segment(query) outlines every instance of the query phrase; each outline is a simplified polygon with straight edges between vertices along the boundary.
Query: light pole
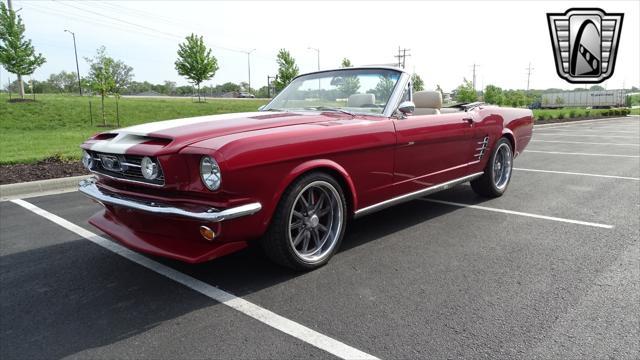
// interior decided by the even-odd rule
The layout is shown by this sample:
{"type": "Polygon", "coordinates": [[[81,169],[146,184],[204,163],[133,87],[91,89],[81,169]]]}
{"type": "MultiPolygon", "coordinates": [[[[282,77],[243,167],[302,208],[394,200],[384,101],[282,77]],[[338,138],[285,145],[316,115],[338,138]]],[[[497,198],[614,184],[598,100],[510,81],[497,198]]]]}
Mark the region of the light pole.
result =
{"type": "Polygon", "coordinates": [[[79,89],[80,96],[82,96],[82,90],[80,76],[79,72],[79,68],[77,52],[76,41],[74,32],[73,32],[66,29],[64,31],[69,33],[71,34],[73,38],[74,48],[75,57],[77,72],[77,74],[79,89]]]}
{"type": "Polygon", "coordinates": [[[248,69],[248,92],[251,93],[251,73],[250,58],[250,54],[257,49],[251,49],[253,50],[245,51],[246,55],[247,53],[248,69]]]}
{"type": "Polygon", "coordinates": [[[317,65],[319,71],[320,69],[320,49],[318,48],[308,47],[309,50],[313,50],[317,52],[317,65]]]}

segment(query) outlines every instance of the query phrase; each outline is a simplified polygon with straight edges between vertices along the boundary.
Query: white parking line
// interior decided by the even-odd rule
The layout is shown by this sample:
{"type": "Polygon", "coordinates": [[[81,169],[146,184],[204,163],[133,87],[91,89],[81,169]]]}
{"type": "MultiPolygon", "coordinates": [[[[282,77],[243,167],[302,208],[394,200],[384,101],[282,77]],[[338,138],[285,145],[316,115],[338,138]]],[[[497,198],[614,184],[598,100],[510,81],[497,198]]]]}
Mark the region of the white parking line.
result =
{"type": "Polygon", "coordinates": [[[610,178],[618,179],[631,180],[640,181],[640,178],[632,177],[619,176],[609,175],[593,174],[589,173],[569,172],[560,171],[544,170],[539,169],[517,168],[514,167],[513,169],[519,171],[535,172],[548,173],[558,174],[573,175],[593,177],[610,178]]]}
{"type": "MultiPolygon", "coordinates": [[[[615,133],[632,134],[635,132],[627,130],[623,131],[617,130],[606,130],[590,129],[586,129],[582,128],[574,131],[566,130],[544,129],[539,129],[535,130],[536,133],[540,133],[544,132],[545,134],[552,133],[556,133],[560,134],[562,133],[571,134],[575,134],[577,131],[582,132],[596,132],[600,134],[601,133],[615,133]]],[[[602,135],[605,136],[605,137],[610,135],[602,135]]]]}
{"type": "Polygon", "coordinates": [[[640,136],[634,136],[612,135],[605,135],[607,136],[594,134],[595,135],[579,134],[572,134],[542,133],[534,132],[534,136],[538,137],[539,136],[551,136],[572,137],[596,137],[600,138],[604,137],[611,138],[616,138],[635,139],[639,139],[640,137],[640,136]]]}
{"type": "Polygon", "coordinates": [[[271,327],[343,359],[377,359],[375,357],[293,321],[236,296],[146,257],[98,235],[28,202],[19,199],[12,202],[94,243],[131,261],[166,277],[246,315],[271,327]]]}
{"type": "Polygon", "coordinates": [[[640,158],[640,156],[636,155],[630,155],[610,154],[606,154],[588,153],[584,153],[564,152],[550,151],[528,150],[523,151],[526,153],[539,153],[554,154],[569,155],[592,156],[615,157],[636,158],[640,158]]]}
{"type": "MultiPolygon", "coordinates": [[[[536,128],[550,128],[572,126],[577,126],[587,124],[605,122],[608,124],[616,125],[616,122],[620,120],[629,120],[636,121],[638,117],[637,114],[629,117],[607,118],[596,119],[590,120],[581,120],[561,123],[557,123],[543,124],[535,125],[536,128]]],[[[626,123],[621,124],[625,125],[626,123]]]]}
{"type": "Polygon", "coordinates": [[[454,206],[483,210],[488,211],[508,214],[554,221],[581,225],[602,228],[608,229],[612,229],[614,227],[611,225],[604,224],[582,221],[562,218],[542,215],[522,212],[489,207],[453,202],[446,201],[428,198],[423,198],[420,200],[436,203],[454,206]]]}
{"type": "Polygon", "coordinates": [[[622,146],[630,146],[639,147],[640,145],[640,144],[624,143],[609,143],[587,142],[576,142],[572,141],[550,140],[540,140],[534,139],[530,141],[533,142],[538,142],[553,143],[574,144],[578,144],[599,145],[622,146]]]}

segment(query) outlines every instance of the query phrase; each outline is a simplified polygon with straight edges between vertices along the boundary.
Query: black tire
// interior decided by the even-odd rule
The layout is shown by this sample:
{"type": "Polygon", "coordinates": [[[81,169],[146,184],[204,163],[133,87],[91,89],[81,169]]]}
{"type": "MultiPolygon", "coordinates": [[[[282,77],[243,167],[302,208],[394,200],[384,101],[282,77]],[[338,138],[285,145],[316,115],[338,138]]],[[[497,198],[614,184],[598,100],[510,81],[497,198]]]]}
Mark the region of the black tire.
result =
{"type": "Polygon", "coordinates": [[[513,150],[510,141],[503,137],[497,141],[490,157],[484,170],[484,174],[480,177],[470,182],[472,188],[477,194],[481,196],[493,198],[502,196],[506,190],[511,179],[513,162],[513,150]],[[504,148],[508,148],[509,154],[509,166],[506,180],[501,178],[502,181],[497,181],[494,178],[496,162],[496,158],[500,150],[505,151],[504,148]]]}
{"type": "MultiPolygon", "coordinates": [[[[269,229],[261,240],[261,244],[267,257],[281,265],[299,271],[309,271],[320,267],[326,264],[339,248],[347,223],[347,207],[343,190],[337,181],[331,176],[323,172],[312,172],[302,176],[294,181],[284,193],[274,213],[269,229]],[[326,249],[326,254],[320,251],[324,255],[316,260],[310,260],[300,254],[294,243],[291,233],[290,224],[294,218],[294,207],[299,205],[298,199],[307,191],[316,184],[325,187],[328,192],[327,196],[331,195],[335,201],[331,203],[335,210],[331,209],[332,224],[336,225],[332,237],[327,230],[327,242],[330,236],[332,240],[331,247],[326,249]],[[334,193],[331,188],[335,189],[334,193]]],[[[310,233],[307,243],[313,241],[310,233]]]]}

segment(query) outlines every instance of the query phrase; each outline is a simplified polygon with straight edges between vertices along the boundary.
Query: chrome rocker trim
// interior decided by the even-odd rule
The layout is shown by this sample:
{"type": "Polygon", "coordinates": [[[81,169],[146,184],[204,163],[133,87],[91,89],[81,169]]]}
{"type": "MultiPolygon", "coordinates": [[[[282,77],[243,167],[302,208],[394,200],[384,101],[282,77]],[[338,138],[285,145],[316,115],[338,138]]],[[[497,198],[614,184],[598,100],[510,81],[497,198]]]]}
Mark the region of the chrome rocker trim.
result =
{"type": "Polygon", "coordinates": [[[96,184],[96,178],[91,178],[80,181],[78,189],[84,195],[100,203],[125,207],[154,214],[184,217],[203,221],[214,222],[220,222],[254,214],[261,210],[261,204],[257,202],[243,205],[219,211],[213,207],[205,212],[192,212],[180,208],[168,206],[157,203],[118,197],[103,193],[96,184]]]}
{"type": "Polygon", "coordinates": [[[443,190],[447,189],[465,182],[473,180],[483,175],[483,172],[479,172],[473,174],[436,185],[420,190],[402,195],[364,208],[360,209],[355,212],[354,217],[357,218],[392,206],[434,193],[443,190]]]}

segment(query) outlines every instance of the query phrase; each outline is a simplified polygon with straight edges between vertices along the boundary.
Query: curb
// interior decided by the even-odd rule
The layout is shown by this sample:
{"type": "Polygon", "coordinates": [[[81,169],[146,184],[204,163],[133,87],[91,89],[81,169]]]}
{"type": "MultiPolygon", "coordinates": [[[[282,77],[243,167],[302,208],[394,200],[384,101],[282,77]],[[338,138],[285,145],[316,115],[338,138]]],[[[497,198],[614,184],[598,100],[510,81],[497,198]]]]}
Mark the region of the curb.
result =
{"type": "Polygon", "coordinates": [[[0,185],[0,201],[12,200],[13,199],[30,197],[75,191],[79,182],[84,179],[90,177],[90,175],[83,175],[79,176],[51,179],[36,181],[11,184],[4,185],[0,185]]]}

